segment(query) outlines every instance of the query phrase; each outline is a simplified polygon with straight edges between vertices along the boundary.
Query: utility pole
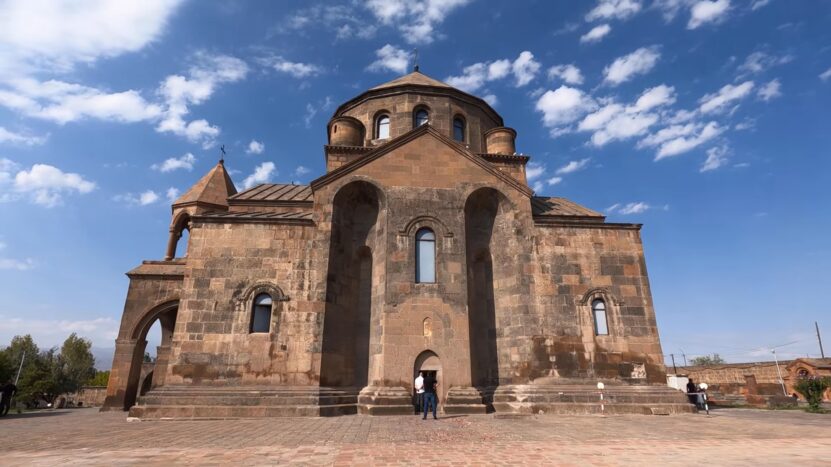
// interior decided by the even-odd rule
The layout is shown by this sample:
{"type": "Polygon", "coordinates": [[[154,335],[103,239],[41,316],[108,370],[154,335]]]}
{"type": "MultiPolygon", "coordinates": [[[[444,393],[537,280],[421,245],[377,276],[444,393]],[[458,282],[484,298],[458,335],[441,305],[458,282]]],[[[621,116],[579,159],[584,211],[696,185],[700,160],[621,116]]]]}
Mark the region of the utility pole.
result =
{"type": "Polygon", "coordinates": [[[819,330],[817,321],[815,321],[815,325],[817,337],[821,354],[821,358],[825,359],[825,357],[822,344],[820,332],[819,330]]]}
{"type": "Polygon", "coordinates": [[[686,367],[688,366],[685,354],[683,350],[684,349],[681,349],[681,353],[684,361],[684,366],[686,367]]]}
{"type": "Polygon", "coordinates": [[[786,397],[788,395],[783,381],[776,352],[775,348],[771,350],[774,356],[778,375],[779,381],[783,391],[783,393],[786,397]]]}
{"type": "Polygon", "coordinates": [[[18,383],[22,368],[25,358],[25,349],[22,354],[21,360],[17,374],[15,381],[15,387],[18,383]]]}
{"type": "Polygon", "coordinates": [[[673,366],[674,373],[677,374],[677,370],[674,357],[674,354],[670,354],[673,366]]]}

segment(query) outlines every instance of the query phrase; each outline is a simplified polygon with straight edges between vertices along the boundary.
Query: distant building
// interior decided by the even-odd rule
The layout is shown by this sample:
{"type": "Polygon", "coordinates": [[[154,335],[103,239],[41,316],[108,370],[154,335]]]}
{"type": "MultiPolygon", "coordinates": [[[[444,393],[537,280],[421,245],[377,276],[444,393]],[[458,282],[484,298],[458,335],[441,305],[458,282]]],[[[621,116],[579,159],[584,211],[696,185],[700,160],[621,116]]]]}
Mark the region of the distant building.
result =
{"type": "Polygon", "coordinates": [[[419,371],[436,372],[442,409],[448,412],[599,412],[597,381],[607,382],[607,412],[690,411],[686,398],[665,386],[665,371],[638,224],[608,223],[601,214],[563,198],[536,196],[528,184],[525,167],[530,158],[515,151],[516,132],[483,100],[416,72],[370,89],[338,107],[327,127],[329,140],[324,149],[327,172],[307,185],[263,184],[238,193],[222,161],[173,204],[170,237],[164,261],[146,261],[132,271],[105,404],[107,409],[129,409],[140,417],[186,417],[412,413],[412,380],[419,371]],[[158,319],[163,333],[149,390],[137,402],[147,330],[158,319]],[[177,244],[185,230],[190,241],[177,258],[177,244]]]}

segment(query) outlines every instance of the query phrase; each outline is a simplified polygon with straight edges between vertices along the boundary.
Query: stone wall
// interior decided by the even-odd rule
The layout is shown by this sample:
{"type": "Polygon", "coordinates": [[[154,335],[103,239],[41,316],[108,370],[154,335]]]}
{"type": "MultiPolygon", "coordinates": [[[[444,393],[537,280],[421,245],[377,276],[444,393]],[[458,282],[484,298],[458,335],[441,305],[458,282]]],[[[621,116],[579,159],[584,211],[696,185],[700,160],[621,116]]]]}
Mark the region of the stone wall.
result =
{"type": "MultiPolygon", "coordinates": [[[[677,367],[677,374],[684,374],[693,379],[696,384],[707,383],[712,390],[725,394],[754,395],[782,395],[782,390],[775,362],[752,362],[748,363],[724,364],[718,365],[677,367]]],[[[786,366],[792,362],[780,360],[779,364],[783,379],[787,378],[786,366]]]]}
{"type": "Polygon", "coordinates": [[[233,385],[308,385],[317,383],[316,355],[320,352],[318,338],[322,314],[315,295],[326,276],[311,268],[312,260],[310,253],[315,251],[313,227],[272,223],[230,223],[195,221],[191,230],[189,253],[166,384],[233,385]],[[272,294],[273,301],[271,333],[250,333],[254,297],[261,292],[272,294]]]}
{"type": "Polygon", "coordinates": [[[540,367],[532,370],[535,376],[621,379],[661,384],[665,382],[665,371],[638,226],[606,224],[593,226],[571,226],[563,224],[539,226],[535,229],[535,263],[534,286],[531,294],[541,314],[543,333],[531,337],[540,367]],[[591,304],[594,299],[602,299],[606,304],[609,335],[595,335],[591,304]]]}

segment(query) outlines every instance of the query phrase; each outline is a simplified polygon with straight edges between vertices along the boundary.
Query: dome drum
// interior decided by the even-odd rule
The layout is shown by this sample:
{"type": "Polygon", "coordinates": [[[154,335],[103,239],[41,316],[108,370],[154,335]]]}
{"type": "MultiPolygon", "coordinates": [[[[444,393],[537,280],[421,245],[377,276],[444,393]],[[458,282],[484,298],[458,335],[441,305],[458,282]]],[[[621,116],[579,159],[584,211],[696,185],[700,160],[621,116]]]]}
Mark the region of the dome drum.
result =
{"type": "Polygon", "coordinates": [[[333,146],[364,146],[364,126],[360,121],[352,117],[342,116],[331,120],[329,127],[329,144],[333,146]]]}

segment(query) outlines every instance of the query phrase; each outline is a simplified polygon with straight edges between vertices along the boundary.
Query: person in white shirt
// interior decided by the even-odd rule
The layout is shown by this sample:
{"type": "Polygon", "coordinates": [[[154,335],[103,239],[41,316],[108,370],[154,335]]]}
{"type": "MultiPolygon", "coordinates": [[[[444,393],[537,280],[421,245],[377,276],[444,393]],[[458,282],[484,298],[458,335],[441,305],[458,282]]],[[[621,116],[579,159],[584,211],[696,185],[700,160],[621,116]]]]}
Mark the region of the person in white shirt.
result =
{"type": "Polygon", "coordinates": [[[415,378],[414,385],[416,396],[417,413],[421,412],[423,406],[424,394],[424,382],[423,373],[419,372],[418,376],[415,378]]]}

